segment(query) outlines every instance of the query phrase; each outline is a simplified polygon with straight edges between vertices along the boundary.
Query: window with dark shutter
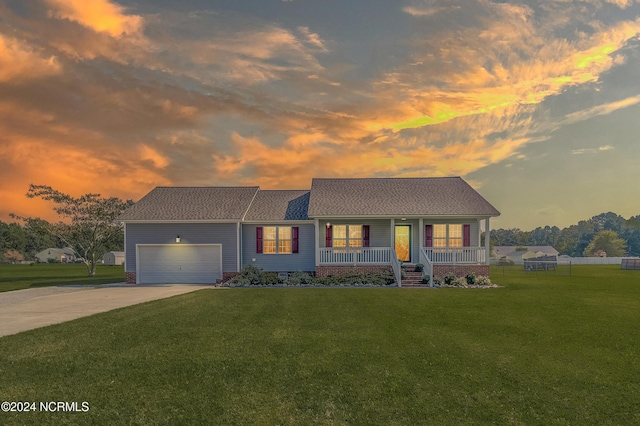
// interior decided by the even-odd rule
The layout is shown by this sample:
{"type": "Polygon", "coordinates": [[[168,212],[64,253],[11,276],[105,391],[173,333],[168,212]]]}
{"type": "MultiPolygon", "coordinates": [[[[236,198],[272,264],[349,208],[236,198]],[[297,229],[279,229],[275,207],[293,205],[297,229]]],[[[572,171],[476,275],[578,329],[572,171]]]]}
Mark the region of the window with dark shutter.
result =
{"type": "Polygon", "coordinates": [[[466,247],[470,247],[471,245],[471,233],[470,224],[464,224],[463,227],[463,246],[466,247]]]}
{"type": "Polygon", "coordinates": [[[325,247],[330,248],[328,247],[332,247],[332,226],[330,226],[332,225],[326,226],[325,231],[326,232],[325,247]]]}
{"type": "Polygon", "coordinates": [[[261,227],[256,227],[256,253],[263,253],[263,228],[261,227]]]}
{"type": "Polygon", "coordinates": [[[362,229],[363,237],[363,247],[370,247],[370,226],[368,225],[363,225],[362,229]]]}
{"type": "Polygon", "coordinates": [[[425,247],[433,247],[433,225],[429,224],[425,226],[425,247]]]}
{"type": "Polygon", "coordinates": [[[292,227],[292,253],[298,253],[299,251],[299,227],[292,227]]]}

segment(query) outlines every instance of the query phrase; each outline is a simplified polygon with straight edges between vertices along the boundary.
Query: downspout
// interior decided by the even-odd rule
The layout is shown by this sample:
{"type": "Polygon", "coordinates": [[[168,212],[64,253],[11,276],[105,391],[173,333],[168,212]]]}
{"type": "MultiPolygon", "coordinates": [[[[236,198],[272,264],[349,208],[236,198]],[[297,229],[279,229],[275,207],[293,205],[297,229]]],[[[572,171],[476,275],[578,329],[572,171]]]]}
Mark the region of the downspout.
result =
{"type": "Polygon", "coordinates": [[[242,248],[241,239],[242,235],[241,228],[241,222],[244,222],[247,214],[258,193],[260,190],[259,186],[255,192],[249,205],[240,219],[237,223],[238,228],[237,231],[237,271],[239,272],[241,268],[241,264],[242,248]]]}

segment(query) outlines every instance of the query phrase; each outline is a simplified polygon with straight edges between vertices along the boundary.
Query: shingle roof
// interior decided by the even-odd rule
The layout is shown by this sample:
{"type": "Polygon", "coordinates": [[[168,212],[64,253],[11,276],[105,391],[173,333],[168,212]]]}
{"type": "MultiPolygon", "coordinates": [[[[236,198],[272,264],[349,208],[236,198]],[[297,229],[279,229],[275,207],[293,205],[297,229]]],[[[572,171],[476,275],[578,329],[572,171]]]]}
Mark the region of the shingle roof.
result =
{"type": "Polygon", "coordinates": [[[442,178],[399,178],[313,179],[308,213],[309,217],[344,216],[395,216],[400,215],[439,216],[459,215],[498,216],[499,212],[477,192],[462,179],[458,177],[444,177],[442,178]]]}
{"type": "Polygon", "coordinates": [[[153,221],[172,220],[240,220],[245,213],[259,188],[255,187],[157,187],[124,212],[118,219],[124,221],[147,220],[153,221]]]}
{"type": "Polygon", "coordinates": [[[246,215],[244,220],[251,221],[284,220],[309,220],[307,214],[309,199],[309,190],[259,190],[246,215]]]}

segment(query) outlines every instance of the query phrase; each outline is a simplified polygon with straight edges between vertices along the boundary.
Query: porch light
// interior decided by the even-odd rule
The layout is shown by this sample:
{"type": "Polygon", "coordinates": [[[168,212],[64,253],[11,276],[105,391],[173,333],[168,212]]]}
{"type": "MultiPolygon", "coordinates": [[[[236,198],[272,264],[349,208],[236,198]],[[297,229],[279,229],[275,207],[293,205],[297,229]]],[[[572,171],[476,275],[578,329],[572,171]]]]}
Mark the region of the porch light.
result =
{"type": "Polygon", "coordinates": [[[331,226],[330,222],[327,222],[325,226],[327,227],[327,228],[331,226]]]}
{"type": "Polygon", "coordinates": [[[176,244],[177,243],[180,243],[181,239],[180,235],[177,235],[175,239],[176,244]]]}
{"type": "Polygon", "coordinates": [[[405,221],[408,219],[404,218],[401,218],[401,221],[405,221]]]}

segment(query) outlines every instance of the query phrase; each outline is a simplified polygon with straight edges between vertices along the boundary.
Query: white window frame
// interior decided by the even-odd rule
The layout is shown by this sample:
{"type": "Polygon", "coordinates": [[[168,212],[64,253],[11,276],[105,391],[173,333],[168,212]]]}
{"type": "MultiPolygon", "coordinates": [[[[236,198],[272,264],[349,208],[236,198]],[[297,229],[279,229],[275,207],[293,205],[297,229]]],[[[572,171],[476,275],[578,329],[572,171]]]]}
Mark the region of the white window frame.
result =
{"type": "Polygon", "coordinates": [[[463,224],[458,224],[454,223],[450,224],[448,223],[446,224],[432,224],[432,243],[433,249],[443,249],[458,248],[462,248],[464,243],[464,231],[463,224]],[[445,228],[445,236],[436,237],[436,227],[442,227],[443,225],[445,228]],[[451,226],[459,227],[460,231],[459,236],[452,237],[451,226]],[[459,246],[458,244],[454,245],[451,244],[452,241],[459,241],[459,246]],[[437,245],[436,241],[439,241],[441,244],[444,240],[444,245],[437,245]]]}
{"type": "Polygon", "coordinates": [[[362,248],[364,245],[364,237],[363,224],[334,224],[332,231],[332,247],[340,249],[349,248],[362,248]],[[350,227],[360,227],[360,238],[350,238],[350,227]],[[336,227],[342,227],[343,225],[345,228],[345,238],[336,238],[336,227]],[[336,241],[344,241],[344,245],[336,246],[336,241]]]}
{"type": "Polygon", "coordinates": [[[293,233],[292,226],[263,226],[263,238],[262,240],[263,254],[271,255],[284,254],[293,254],[293,233]],[[289,228],[289,238],[284,240],[288,241],[289,245],[289,251],[281,251],[281,242],[284,242],[280,234],[281,234],[280,229],[289,228]],[[275,239],[267,239],[267,231],[268,227],[275,230],[275,239]],[[275,251],[267,251],[267,242],[273,242],[275,246],[275,251]]]}

